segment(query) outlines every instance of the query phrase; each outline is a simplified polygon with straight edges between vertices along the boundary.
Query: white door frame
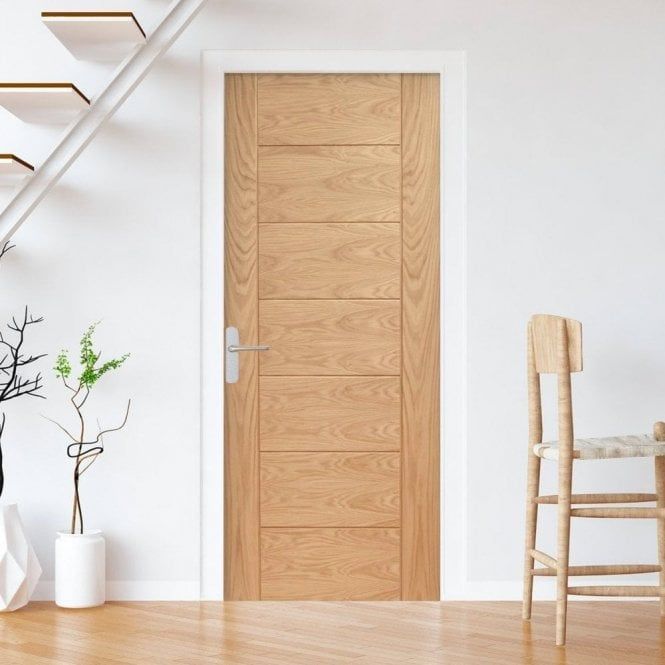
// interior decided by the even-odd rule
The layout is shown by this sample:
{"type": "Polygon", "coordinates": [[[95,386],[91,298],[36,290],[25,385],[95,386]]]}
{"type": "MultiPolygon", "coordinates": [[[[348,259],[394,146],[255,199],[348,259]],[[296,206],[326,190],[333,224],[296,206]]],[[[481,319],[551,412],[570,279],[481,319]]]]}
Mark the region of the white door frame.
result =
{"type": "Polygon", "coordinates": [[[464,51],[277,51],[210,50],[202,52],[202,83],[201,298],[201,542],[200,579],[201,599],[222,599],[223,501],[223,306],[224,114],[224,73],[437,73],[441,75],[441,248],[441,314],[442,354],[441,397],[442,419],[441,442],[441,568],[443,597],[450,599],[462,597],[466,581],[466,517],[467,507],[466,476],[466,103],[466,59],[464,51]]]}

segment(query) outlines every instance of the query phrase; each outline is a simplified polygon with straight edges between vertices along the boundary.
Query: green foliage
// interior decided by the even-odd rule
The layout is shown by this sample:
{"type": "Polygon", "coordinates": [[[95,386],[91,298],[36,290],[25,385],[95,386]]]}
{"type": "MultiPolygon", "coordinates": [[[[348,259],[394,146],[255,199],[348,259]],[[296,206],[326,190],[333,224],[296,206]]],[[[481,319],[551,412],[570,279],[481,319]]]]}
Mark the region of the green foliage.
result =
{"type": "MultiPolygon", "coordinates": [[[[80,342],[80,361],[82,372],[79,378],[79,383],[88,389],[92,388],[105,373],[117,369],[129,358],[130,354],[125,354],[119,358],[111,359],[98,366],[101,353],[94,350],[93,337],[96,328],[99,322],[92,324],[83,335],[80,342]]],[[[62,351],[56,359],[55,372],[58,377],[65,379],[71,375],[72,367],[66,352],[62,351]]]]}
{"type": "Polygon", "coordinates": [[[65,350],[62,350],[58,355],[56,359],[56,363],[54,367],[54,371],[59,378],[66,379],[71,375],[72,367],[65,350]]]}

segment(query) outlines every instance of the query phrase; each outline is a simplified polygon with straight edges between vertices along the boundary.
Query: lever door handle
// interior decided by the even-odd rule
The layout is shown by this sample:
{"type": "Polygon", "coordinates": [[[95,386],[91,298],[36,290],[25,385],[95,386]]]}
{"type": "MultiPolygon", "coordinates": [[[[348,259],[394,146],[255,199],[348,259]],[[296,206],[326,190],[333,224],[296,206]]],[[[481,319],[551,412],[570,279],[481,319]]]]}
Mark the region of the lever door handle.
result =
{"type": "Polygon", "coordinates": [[[227,351],[231,353],[249,351],[268,351],[271,347],[268,345],[232,345],[227,346],[227,351]]]}
{"type": "Polygon", "coordinates": [[[225,334],[225,379],[226,383],[231,384],[237,383],[239,379],[240,369],[240,360],[239,353],[251,351],[258,352],[266,351],[270,350],[270,346],[262,344],[250,345],[240,345],[239,330],[235,327],[227,327],[225,334]]]}

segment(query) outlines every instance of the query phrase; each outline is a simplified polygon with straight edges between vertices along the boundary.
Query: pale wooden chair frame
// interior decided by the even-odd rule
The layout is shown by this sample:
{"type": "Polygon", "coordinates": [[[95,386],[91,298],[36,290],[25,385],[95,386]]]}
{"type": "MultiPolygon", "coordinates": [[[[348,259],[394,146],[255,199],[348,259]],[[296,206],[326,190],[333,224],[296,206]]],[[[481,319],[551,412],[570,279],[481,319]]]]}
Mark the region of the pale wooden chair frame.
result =
{"type": "MultiPolygon", "coordinates": [[[[566,640],[567,599],[569,595],[608,596],[660,596],[660,613],[665,616],[665,456],[654,456],[656,494],[572,494],[572,471],[575,458],[571,382],[571,373],[582,371],[582,328],[580,322],[552,315],[534,315],[528,325],[527,357],[529,420],[523,610],[523,619],[531,619],[533,576],[557,576],[556,645],[564,645],[566,640]],[[569,566],[570,517],[603,518],[656,518],[658,522],[658,565],[599,565],[569,566]],[[534,451],[534,445],[542,442],[543,433],[540,374],[557,373],[558,392],[558,495],[539,496],[541,459],[534,451]],[[643,573],[659,572],[659,586],[568,586],[568,576],[613,575],[643,573]],[[536,549],[538,506],[542,504],[557,504],[557,557],[552,557],[536,549]],[[638,503],[656,501],[656,507],[601,507],[571,508],[575,504],[638,503]],[[535,568],[535,562],[542,564],[545,568],[535,568]]],[[[655,423],[654,439],[665,441],[665,423],[655,423]]]]}

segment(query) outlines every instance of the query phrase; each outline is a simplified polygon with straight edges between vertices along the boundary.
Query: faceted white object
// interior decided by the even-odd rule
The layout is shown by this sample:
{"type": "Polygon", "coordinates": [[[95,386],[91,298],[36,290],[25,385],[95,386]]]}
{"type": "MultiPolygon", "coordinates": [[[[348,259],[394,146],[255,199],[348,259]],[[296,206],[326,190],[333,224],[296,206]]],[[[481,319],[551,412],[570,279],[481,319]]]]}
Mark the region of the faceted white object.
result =
{"type": "Polygon", "coordinates": [[[77,534],[58,532],[55,548],[55,601],[58,606],[68,608],[83,608],[101,605],[105,602],[105,542],[101,531],[95,530],[77,534]]]}
{"type": "Polygon", "coordinates": [[[18,512],[16,504],[0,505],[0,611],[13,611],[27,604],[42,573],[41,567],[33,549],[27,537],[18,512]]]}

